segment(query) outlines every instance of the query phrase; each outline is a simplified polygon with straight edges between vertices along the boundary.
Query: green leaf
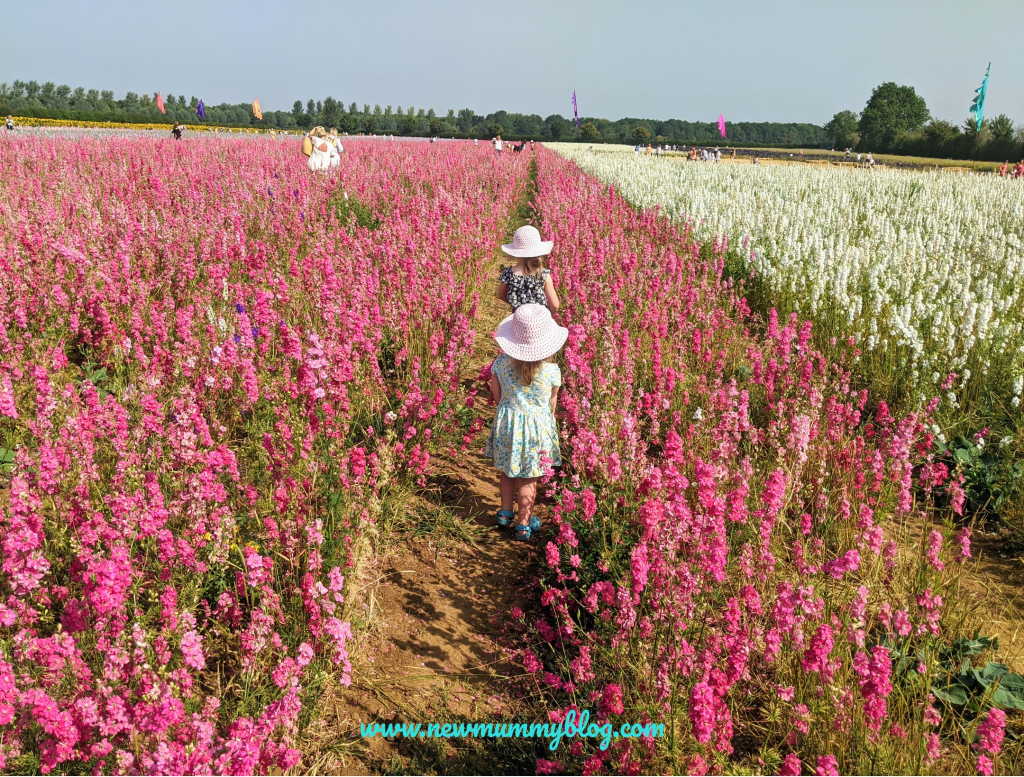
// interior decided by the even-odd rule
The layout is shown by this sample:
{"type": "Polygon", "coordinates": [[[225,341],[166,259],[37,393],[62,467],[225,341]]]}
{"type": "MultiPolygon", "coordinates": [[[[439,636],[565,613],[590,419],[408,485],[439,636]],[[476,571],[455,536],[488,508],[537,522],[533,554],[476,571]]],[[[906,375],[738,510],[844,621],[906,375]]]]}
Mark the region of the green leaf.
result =
{"type": "Polygon", "coordinates": [[[1007,672],[1000,676],[1000,687],[1005,689],[1019,696],[1024,696],[1024,677],[1019,674],[1010,672],[1007,672]]]}
{"type": "Polygon", "coordinates": [[[932,686],[932,693],[939,699],[951,705],[961,707],[967,705],[969,698],[968,690],[964,686],[957,684],[952,684],[943,689],[936,686],[932,686]]]}
{"type": "Polygon", "coordinates": [[[13,471],[15,458],[14,449],[0,448],[0,470],[13,471]]]}
{"type": "Polygon", "coordinates": [[[991,680],[993,680],[1001,677],[1010,670],[1006,665],[998,662],[988,662],[982,672],[982,676],[991,680]]]}
{"type": "Polygon", "coordinates": [[[1002,708],[1024,709],[1024,701],[1018,698],[1012,693],[1004,688],[1000,687],[992,694],[991,701],[993,704],[1002,708]]]}

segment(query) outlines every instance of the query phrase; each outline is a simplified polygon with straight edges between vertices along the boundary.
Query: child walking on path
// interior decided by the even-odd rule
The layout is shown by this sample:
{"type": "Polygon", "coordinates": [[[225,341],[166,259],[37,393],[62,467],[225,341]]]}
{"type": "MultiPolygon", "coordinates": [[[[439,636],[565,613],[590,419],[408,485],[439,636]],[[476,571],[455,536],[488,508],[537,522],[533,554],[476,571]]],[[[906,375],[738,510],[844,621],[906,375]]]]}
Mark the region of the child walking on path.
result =
{"type": "Polygon", "coordinates": [[[501,509],[497,515],[498,526],[509,527],[515,517],[515,535],[517,540],[528,540],[541,526],[539,519],[532,514],[537,492],[537,483],[547,466],[559,466],[561,461],[554,410],[561,381],[561,371],[551,358],[564,346],[569,330],[556,324],[548,309],[538,304],[528,303],[520,306],[498,326],[495,338],[502,351],[491,366],[490,390],[498,406],[484,453],[491,456],[500,474],[501,509]],[[518,517],[514,516],[512,510],[514,499],[518,506],[518,517]]]}
{"type": "Polygon", "coordinates": [[[507,254],[517,258],[516,264],[501,271],[499,278],[498,298],[510,305],[514,311],[522,305],[532,303],[547,306],[551,312],[557,312],[560,306],[560,302],[551,278],[551,271],[545,268],[543,257],[551,252],[554,241],[541,241],[539,231],[534,226],[526,225],[516,230],[511,244],[502,245],[502,250],[507,254]]]}

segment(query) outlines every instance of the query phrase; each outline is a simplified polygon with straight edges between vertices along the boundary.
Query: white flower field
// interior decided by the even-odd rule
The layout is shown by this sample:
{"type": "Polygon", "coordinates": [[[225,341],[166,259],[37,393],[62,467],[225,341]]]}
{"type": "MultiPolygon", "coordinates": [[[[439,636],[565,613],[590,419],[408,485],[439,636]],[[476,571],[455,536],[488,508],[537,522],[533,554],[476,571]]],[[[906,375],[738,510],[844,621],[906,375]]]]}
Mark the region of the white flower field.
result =
{"type": "Polygon", "coordinates": [[[781,314],[795,311],[813,320],[821,336],[853,335],[864,352],[862,370],[875,382],[888,380],[890,390],[910,391],[918,401],[934,396],[950,371],[958,373],[957,386],[969,388],[970,378],[999,393],[1014,408],[1019,407],[1024,359],[1024,184],[990,175],[811,167],[802,164],[756,166],[748,163],[705,163],[635,155],[631,147],[590,151],[578,144],[554,144],[554,148],[606,183],[611,183],[634,205],[645,208],[657,205],[678,225],[688,225],[700,242],[727,239],[734,275],[737,262],[748,260],[761,293],[781,314]]]}

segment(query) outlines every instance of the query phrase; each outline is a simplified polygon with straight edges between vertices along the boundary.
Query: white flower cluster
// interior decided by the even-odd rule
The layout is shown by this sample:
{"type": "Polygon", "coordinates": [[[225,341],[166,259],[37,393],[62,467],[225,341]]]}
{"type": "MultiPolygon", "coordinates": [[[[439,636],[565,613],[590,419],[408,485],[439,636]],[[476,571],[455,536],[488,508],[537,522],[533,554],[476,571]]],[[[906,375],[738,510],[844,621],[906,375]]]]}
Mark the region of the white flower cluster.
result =
{"type": "Polygon", "coordinates": [[[886,352],[898,346],[916,376],[931,376],[934,383],[952,371],[962,373],[970,364],[981,376],[998,367],[1010,376],[1020,375],[1024,361],[1024,186],[1020,181],[968,174],[848,169],[794,165],[713,164],[635,155],[630,147],[590,154],[576,144],[550,144],[641,208],[659,205],[670,218],[689,225],[698,241],[727,238],[730,251],[743,250],[780,312],[797,311],[831,335],[855,335],[862,349],[886,352]]]}

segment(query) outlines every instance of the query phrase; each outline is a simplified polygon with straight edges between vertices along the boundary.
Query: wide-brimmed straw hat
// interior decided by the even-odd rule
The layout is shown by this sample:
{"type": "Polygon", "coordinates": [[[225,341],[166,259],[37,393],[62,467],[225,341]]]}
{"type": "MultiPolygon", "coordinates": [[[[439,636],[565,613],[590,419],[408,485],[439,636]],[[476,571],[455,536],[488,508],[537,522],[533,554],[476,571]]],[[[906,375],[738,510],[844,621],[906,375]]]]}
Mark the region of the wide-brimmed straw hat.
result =
{"type": "Polygon", "coordinates": [[[517,360],[527,362],[539,361],[557,353],[565,343],[569,334],[568,329],[560,326],[554,321],[549,310],[543,305],[530,303],[522,305],[510,316],[500,323],[495,334],[495,339],[504,353],[517,360]]]}
{"type": "Polygon", "coordinates": [[[502,244],[502,250],[507,254],[519,258],[531,258],[549,254],[553,247],[553,241],[542,241],[538,230],[534,226],[526,225],[515,231],[512,244],[502,244]]]}

